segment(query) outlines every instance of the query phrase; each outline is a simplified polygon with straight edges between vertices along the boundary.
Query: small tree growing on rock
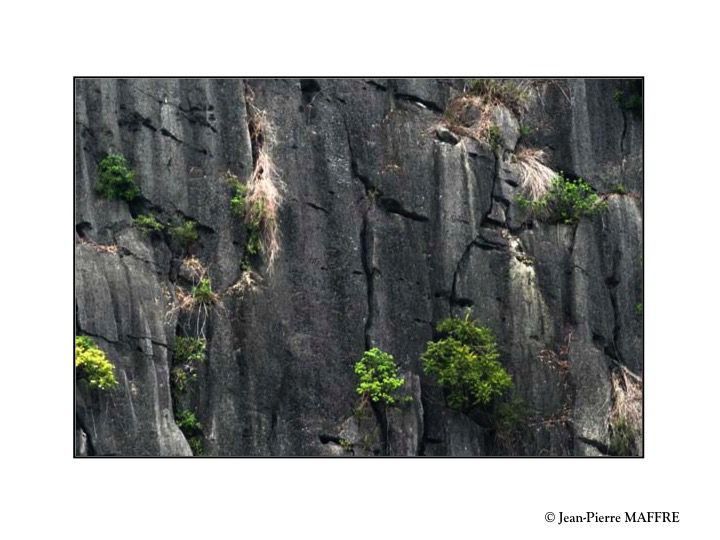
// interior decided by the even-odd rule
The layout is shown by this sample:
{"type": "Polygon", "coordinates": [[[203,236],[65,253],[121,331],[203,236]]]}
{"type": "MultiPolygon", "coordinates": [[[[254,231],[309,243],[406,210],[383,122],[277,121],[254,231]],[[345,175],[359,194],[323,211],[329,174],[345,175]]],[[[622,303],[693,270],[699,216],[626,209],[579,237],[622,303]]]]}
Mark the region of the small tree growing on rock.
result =
{"type": "Polygon", "coordinates": [[[355,365],[355,372],[360,380],[355,392],[374,403],[381,402],[387,405],[395,405],[397,398],[396,393],[404,384],[404,379],[398,376],[398,367],[393,356],[377,348],[372,348],[364,353],[362,358],[355,365]]]}
{"type": "Polygon", "coordinates": [[[120,154],[113,154],[111,153],[101,160],[98,166],[98,181],[97,190],[99,194],[108,199],[119,199],[129,202],[137,198],[140,194],[140,190],[134,182],[135,174],[130,168],[124,156],[120,154]]]}
{"type": "Polygon", "coordinates": [[[438,323],[437,330],[443,337],[435,341],[429,342],[421,358],[425,372],[435,377],[438,382],[445,390],[448,406],[458,411],[468,411],[475,406],[487,406],[495,398],[501,396],[512,387],[512,379],[500,362],[495,338],[489,329],[475,324],[468,311],[464,318],[448,318],[438,323]]]}

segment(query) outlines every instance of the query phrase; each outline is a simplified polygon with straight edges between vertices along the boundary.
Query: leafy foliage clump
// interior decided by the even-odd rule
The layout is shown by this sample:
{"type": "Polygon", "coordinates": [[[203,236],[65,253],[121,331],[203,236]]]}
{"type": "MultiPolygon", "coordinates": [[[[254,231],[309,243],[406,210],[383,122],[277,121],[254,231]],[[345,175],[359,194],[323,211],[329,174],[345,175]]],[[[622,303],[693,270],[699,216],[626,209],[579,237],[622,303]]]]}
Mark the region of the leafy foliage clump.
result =
{"type": "Polygon", "coordinates": [[[197,431],[201,429],[201,425],[194,412],[189,410],[182,410],[177,413],[175,418],[177,426],[183,431],[197,431]]]}
{"type": "Polygon", "coordinates": [[[127,201],[131,201],[135,199],[140,195],[140,191],[134,181],[135,173],[130,169],[124,156],[120,154],[109,154],[100,161],[98,168],[98,180],[97,190],[100,195],[109,199],[117,199],[127,201]]]}
{"type": "Polygon", "coordinates": [[[233,195],[231,199],[231,208],[234,214],[240,217],[244,217],[245,213],[247,193],[247,185],[239,182],[236,177],[232,176],[231,179],[233,190],[233,195]]]}
{"type": "Polygon", "coordinates": [[[164,229],[164,225],[160,222],[152,215],[149,214],[145,215],[140,215],[134,219],[134,224],[139,230],[145,234],[149,234],[162,232],[164,229]]]}
{"type": "Polygon", "coordinates": [[[447,403],[451,408],[462,411],[467,411],[476,405],[483,406],[488,405],[493,399],[502,395],[512,387],[512,379],[499,361],[499,354],[494,336],[488,328],[477,326],[467,312],[464,318],[448,318],[438,323],[437,330],[443,337],[436,341],[429,342],[421,358],[425,372],[434,376],[446,392],[447,403]]]}
{"type": "Polygon", "coordinates": [[[393,356],[377,348],[372,348],[364,353],[362,358],[355,365],[354,371],[360,381],[355,391],[360,395],[368,398],[373,402],[382,402],[388,405],[394,405],[397,399],[396,393],[404,384],[404,379],[398,376],[398,367],[393,356]]]}
{"type": "Polygon", "coordinates": [[[197,229],[197,222],[190,220],[188,220],[183,223],[174,227],[170,231],[171,235],[181,244],[187,248],[199,239],[199,235],[197,229]]]}
{"type": "Polygon", "coordinates": [[[90,387],[105,390],[113,388],[118,385],[114,372],[114,366],[108,359],[106,354],[100,349],[97,346],[91,338],[87,336],[77,336],[75,339],[75,363],[78,374],[78,378],[86,379],[90,387]]]}
{"type": "Polygon", "coordinates": [[[191,293],[192,297],[197,304],[204,305],[209,305],[215,303],[217,300],[217,295],[213,292],[210,279],[209,277],[202,277],[197,284],[192,288],[191,293]]]}
{"type": "Polygon", "coordinates": [[[194,412],[189,410],[182,410],[176,413],[175,418],[176,423],[187,439],[193,454],[194,455],[201,455],[203,452],[202,427],[194,412]]]}
{"type": "Polygon", "coordinates": [[[626,419],[621,417],[610,426],[610,441],[608,453],[613,456],[631,456],[638,455],[636,444],[637,435],[631,424],[626,419]]]}
{"type": "Polygon", "coordinates": [[[198,338],[178,336],[175,340],[174,357],[176,362],[189,363],[202,363],[205,359],[207,340],[204,338],[198,338]]]}
{"type": "Polygon", "coordinates": [[[582,179],[570,180],[560,174],[553,179],[549,188],[544,195],[535,200],[531,200],[519,195],[516,200],[521,207],[528,209],[540,218],[552,223],[576,224],[584,217],[596,215],[607,209],[607,203],[599,196],[595,192],[591,186],[582,179]]]}
{"type": "MultiPolygon", "coordinates": [[[[262,233],[263,224],[272,222],[275,219],[266,208],[265,198],[260,197],[256,197],[251,200],[248,197],[248,185],[242,183],[232,174],[228,173],[229,180],[233,189],[233,195],[230,202],[232,211],[234,214],[243,219],[246,225],[246,232],[245,251],[246,255],[256,255],[260,253],[263,248],[262,233]]],[[[249,268],[249,262],[246,257],[243,261],[243,265],[249,268]]]]}

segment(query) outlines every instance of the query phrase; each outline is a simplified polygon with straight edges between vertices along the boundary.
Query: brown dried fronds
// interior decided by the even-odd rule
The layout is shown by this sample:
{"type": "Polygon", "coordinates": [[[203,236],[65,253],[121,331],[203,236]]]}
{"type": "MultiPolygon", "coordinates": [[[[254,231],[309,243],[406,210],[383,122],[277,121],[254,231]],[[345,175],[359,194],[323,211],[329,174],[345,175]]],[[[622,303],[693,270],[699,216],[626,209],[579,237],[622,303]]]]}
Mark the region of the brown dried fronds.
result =
{"type": "Polygon", "coordinates": [[[568,331],[566,334],[565,343],[556,350],[544,349],[539,353],[538,357],[541,362],[549,366],[553,370],[565,374],[569,372],[570,366],[569,353],[572,336],[572,331],[568,331]]]}
{"type": "Polygon", "coordinates": [[[97,252],[102,253],[117,254],[119,251],[119,247],[115,244],[99,244],[91,240],[84,239],[80,239],[79,243],[87,246],[91,248],[97,252]]]}
{"type": "Polygon", "coordinates": [[[191,292],[181,287],[175,287],[175,300],[168,314],[173,314],[177,312],[184,312],[189,313],[193,311],[197,305],[197,304],[191,292]]]}
{"type": "Polygon", "coordinates": [[[492,120],[492,104],[487,102],[478,96],[464,94],[452,100],[447,106],[444,117],[444,122],[446,127],[458,135],[472,138],[479,141],[487,141],[488,137],[488,133],[494,124],[492,120]]]}
{"type": "Polygon", "coordinates": [[[529,80],[478,79],[477,79],[470,82],[467,86],[467,92],[471,95],[476,96],[486,103],[496,105],[503,105],[519,116],[527,109],[531,90],[536,81],[529,80]]]}
{"type": "Polygon", "coordinates": [[[193,256],[183,259],[182,265],[183,269],[192,277],[193,282],[197,283],[207,274],[208,270],[206,266],[204,266],[198,258],[193,256]]]}
{"type": "Polygon", "coordinates": [[[278,221],[279,212],[283,199],[284,186],[280,178],[279,172],[274,163],[271,154],[275,140],[274,129],[265,111],[257,108],[252,102],[253,97],[251,92],[248,96],[249,128],[253,149],[254,168],[246,185],[245,206],[245,221],[249,228],[260,230],[262,238],[262,249],[266,255],[268,271],[271,271],[280,249],[278,221]]]}
{"type": "Polygon", "coordinates": [[[259,228],[262,235],[262,246],[267,258],[267,267],[271,269],[280,249],[279,240],[278,218],[279,210],[282,200],[280,181],[275,167],[269,155],[265,150],[261,150],[258,155],[253,173],[247,185],[245,222],[250,226],[259,228]]]}
{"type": "Polygon", "coordinates": [[[175,315],[183,314],[188,328],[195,326],[195,335],[204,337],[205,327],[210,311],[215,307],[224,309],[220,295],[213,291],[207,267],[202,264],[196,257],[190,257],[183,260],[181,269],[189,276],[193,286],[189,290],[179,286],[175,287],[174,299],[171,303],[166,314],[168,320],[175,315]]]}
{"type": "Polygon", "coordinates": [[[549,189],[557,173],[545,165],[546,155],[543,150],[527,148],[523,148],[516,153],[514,157],[516,164],[520,167],[521,187],[530,201],[536,201],[543,197],[549,189]]]}
{"type": "Polygon", "coordinates": [[[628,423],[633,429],[637,433],[641,436],[642,430],[642,419],[643,413],[642,409],[643,387],[642,379],[633,373],[624,366],[620,365],[611,375],[613,399],[613,404],[610,415],[610,423],[613,424],[623,420],[628,423]]]}
{"type": "Polygon", "coordinates": [[[257,290],[262,279],[258,274],[249,270],[245,270],[241,275],[238,281],[227,289],[224,294],[235,296],[242,298],[247,293],[257,290]]]}

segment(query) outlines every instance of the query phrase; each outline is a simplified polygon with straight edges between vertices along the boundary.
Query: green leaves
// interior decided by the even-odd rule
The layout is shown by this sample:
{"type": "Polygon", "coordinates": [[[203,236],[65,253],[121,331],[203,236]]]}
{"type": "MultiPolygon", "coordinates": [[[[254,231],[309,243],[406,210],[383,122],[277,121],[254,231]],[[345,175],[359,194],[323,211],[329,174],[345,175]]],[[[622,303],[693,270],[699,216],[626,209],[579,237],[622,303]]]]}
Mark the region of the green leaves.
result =
{"type": "Polygon", "coordinates": [[[162,232],[164,229],[164,225],[160,222],[153,215],[148,214],[144,215],[140,215],[134,219],[134,224],[139,230],[145,234],[149,234],[162,232]]]}
{"type": "Polygon", "coordinates": [[[170,233],[176,240],[187,248],[199,239],[199,235],[197,229],[197,222],[190,220],[188,220],[183,223],[170,229],[170,233]]]}
{"type": "Polygon", "coordinates": [[[204,452],[203,437],[202,427],[197,417],[193,411],[189,410],[181,410],[176,413],[175,418],[176,423],[185,436],[194,455],[202,455],[204,452]]]}
{"type": "Polygon", "coordinates": [[[560,174],[553,179],[550,188],[547,193],[535,201],[519,196],[515,199],[521,208],[529,209],[540,218],[552,223],[576,224],[584,217],[595,215],[607,210],[607,203],[599,196],[595,192],[591,186],[582,179],[572,180],[567,179],[560,174]]]}
{"type": "Polygon", "coordinates": [[[140,191],[134,181],[135,174],[128,166],[125,157],[120,154],[110,154],[101,160],[98,166],[98,179],[97,190],[99,194],[109,199],[117,199],[129,202],[135,199],[140,195],[140,191]]]}
{"type": "Polygon", "coordinates": [[[234,191],[231,200],[231,209],[238,217],[244,217],[246,205],[247,187],[246,185],[241,183],[233,178],[232,186],[234,191]]]}
{"type": "Polygon", "coordinates": [[[192,363],[202,363],[205,359],[205,355],[207,342],[205,338],[198,338],[178,336],[175,340],[174,355],[175,362],[192,363]]]}
{"type": "Polygon", "coordinates": [[[215,303],[217,296],[212,290],[211,282],[209,277],[202,277],[197,285],[192,288],[191,293],[194,300],[201,305],[209,305],[215,303]]]}
{"type": "Polygon", "coordinates": [[[77,336],[75,339],[75,363],[79,379],[85,379],[91,388],[96,388],[102,390],[112,389],[118,385],[114,372],[114,366],[108,359],[104,351],[98,348],[92,339],[87,336],[77,336]]]}
{"type": "Polygon", "coordinates": [[[457,410],[465,411],[476,405],[484,406],[490,403],[494,398],[502,395],[512,387],[512,379],[499,361],[499,354],[494,336],[488,328],[478,326],[471,320],[468,312],[463,319],[455,318],[445,319],[438,324],[437,330],[446,337],[429,343],[421,358],[425,372],[436,377],[439,384],[445,389],[447,402],[450,407],[457,410]]]}
{"type": "Polygon", "coordinates": [[[373,348],[364,353],[362,359],[357,362],[354,369],[359,381],[356,391],[359,395],[368,397],[373,402],[383,402],[388,405],[393,405],[397,398],[394,393],[404,385],[405,379],[398,377],[398,367],[393,356],[377,348],[373,348]]]}

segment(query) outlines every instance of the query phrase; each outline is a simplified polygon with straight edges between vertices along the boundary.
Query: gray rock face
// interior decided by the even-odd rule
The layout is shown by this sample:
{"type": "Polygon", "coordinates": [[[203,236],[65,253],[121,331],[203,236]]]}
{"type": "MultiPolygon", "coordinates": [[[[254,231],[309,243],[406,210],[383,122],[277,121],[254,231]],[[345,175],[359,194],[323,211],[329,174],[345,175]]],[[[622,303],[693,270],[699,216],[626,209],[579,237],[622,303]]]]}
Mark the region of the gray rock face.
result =
{"type": "Polygon", "coordinates": [[[583,80],[536,83],[522,119],[503,106],[492,113],[503,139],[498,149],[443,127],[443,111],[464,89],[460,80],[76,80],[76,245],[75,290],[77,333],[91,335],[115,365],[119,386],[109,391],[91,390],[82,379],[76,383],[76,455],[192,455],[189,441],[174,421],[180,407],[195,411],[201,427],[203,453],[217,456],[504,455],[599,455],[609,446],[612,402],[611,371],[621,364],[642,377],[642,119],[638,111],[619,106],[615,94],[638,92],[635,81],[583,80]],[[467,310],[496,334],[504,365],[512,375],[516,393],[531,413],[521,432],[504,438],[473,416],[448,409],[441,388],[422,372],[420,358],[438,320],[467,310]],[[231,212],[228,172],[244,181],[250,176],[258,153],[250,126],[252,107],[264,111],[276,137],[266,148],[285,187],[279,216],[280,252],[271,272],[260,257],[249,258],[261,280],[239,296],[228,292],[242,277],[247,227],[231,212]],[[545,149],[551,169],[582,177],[607,198],[608,211],[574,225],[552,225],[529,219],[515,202],[523,181],[511,157],[523,147],[545,149]],[[179,263],[192,254],[205,264],[221,302],[210,309],[206,323],[207,353],[182,399],[173,398],[173,346],[188,321],[173,308],[178,287],[189,287],[179,263]],[[360,412],[353,365],[372,346],[393,353],[404,375],[412,402],[386,411],[369,406],[360,412]],[[143,198],[130,204],[100,198],[95,191],[98,162],[110,151],[123,153],[134,170],[143,198]],[[185,250],[166,233],[147,237],[133,226],[133,217],[151,211],[164,223],[198,222],[199,241],[185,250]],[[619,183],[626,193],[609,194],[619,183]]]}

